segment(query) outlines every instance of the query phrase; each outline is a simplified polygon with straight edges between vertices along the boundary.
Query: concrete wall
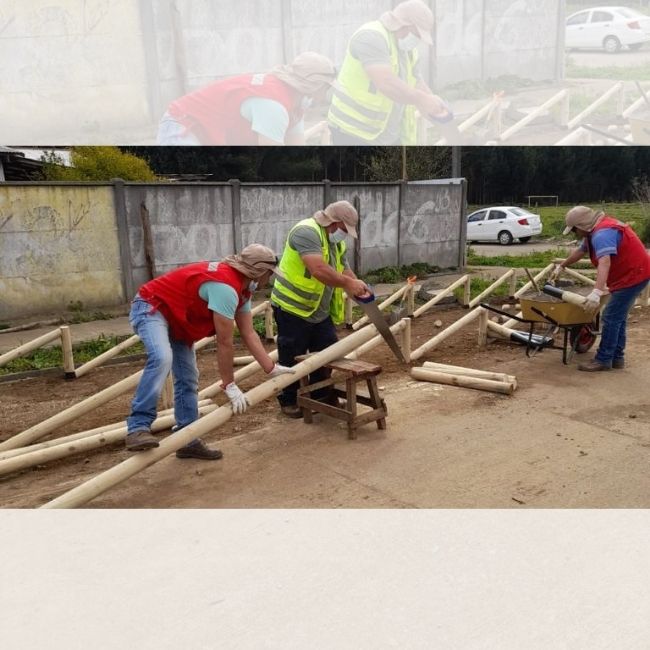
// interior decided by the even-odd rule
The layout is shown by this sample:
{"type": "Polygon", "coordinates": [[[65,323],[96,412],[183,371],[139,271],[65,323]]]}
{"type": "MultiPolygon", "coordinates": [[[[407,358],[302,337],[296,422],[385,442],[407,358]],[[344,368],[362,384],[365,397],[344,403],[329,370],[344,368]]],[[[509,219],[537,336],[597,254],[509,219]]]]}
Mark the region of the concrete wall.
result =
{"type": "MultiPolygon", "coordinates": [[[[359,270],[363,273],[376,268],[424,262],[444,268],[463,265],[464,233],[462,184],[444,181],[433,184],[390,184],[362,185],[321,183],[303,184],[242,184],[236,182],[216,184],[127,184],[103,185],[7,183],[0,186],[0,318],[11,319],[64,309],[72,302],[81,301],[85,307],[125,303],[150,276],[145,257],[142,210],[148,211],[157,275],[197,260],[220,259],[254,242],[264,243],[281,255],[289,228],[333,201],[343,199],[358,203],[361,217],[359,270]]],[[[354,246],[351,240],[350,264],[354,264],[354,246]]]]}
{"type": "MultiPolygon", "coordinates": [[[[0,127],[0,143],[22,145],[52,142],[70,144],[153,143],[159,118],[171,99],[219,78],[249,71],[264,71],[304,50],[317,50],[341,64],[350,35],[360,26],[395,5],[399,0],[274,0],[29,0],[4,0],[0,5],[0,103],[4,109],[0,127]]],[[[423,75],[436,88],[464,80],[513,75],[539,80],[554,79],[564,58],[557,27],[563,0],[427,0],[437,15],[436,49],[423,53],[423,75]]]]}
{"type": "Polygon", "coordinates": [[[46,312],[63,310],[72,302],[80,301],[86,307],[123,303],[125,299],[123,288],[113,194],[112,187],[84,186],[18,185],[2,184],[0,188],[0,319],[13,319],[46,312]]]}

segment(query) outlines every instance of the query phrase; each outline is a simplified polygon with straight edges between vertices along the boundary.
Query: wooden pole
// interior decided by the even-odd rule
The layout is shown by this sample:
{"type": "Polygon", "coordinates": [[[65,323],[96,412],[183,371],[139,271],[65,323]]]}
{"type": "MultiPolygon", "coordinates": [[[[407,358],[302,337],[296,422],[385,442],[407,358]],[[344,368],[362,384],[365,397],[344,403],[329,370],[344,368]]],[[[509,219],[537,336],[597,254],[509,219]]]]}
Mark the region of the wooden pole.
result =
{"type": "Polygon", "coordinates": [[[411,317],[414,315],[415,309],[415,282],[409,283],[407,290],[406,300],[407,302],[407,315],[411,317]]]}
{"type": "Polygon", "coordinates": [[[403,355],[407,363],[410,362],[411,348],[411,341],[412,323],[410,318],[405,318],[401,320],[404,324],[401,334],[401,347],[403,355]]]}
{"type": "MultiPolygon", "coordinates": [[[[357,359],[372,349],[385,342],[385,341],[381,335],[377,335],[365,343],[361,345],[355,350],[347,355],[346,358],[351,359],[357,359]]],[[[402,319],[390,327],[391,332],[395,335],[401,332],[406,325],[402,319]]],[[[375,331],[377,330],[372,326],[375,331]]]]}
{"type": "Polygon", "coordinates": [[[463,306],[469,306],[471,299],[471,277],[466,275],[466,279],[464,284],[463,301],[463,306]]]}
{"type": "Polygon", "coordinates": [[[461,387],[494,392],[510,395],[515,391],[513,384],[474,377],[433,371],[422,368],[411,368],[411,375],[415,380],[425,381],[461,387]]]}
{"type": "Polygon", "coordinates": [[[264,311],[265,325],[265,337],[267,342],[272,342],[274,339],[274,325],[273,312],[270,303],[267,303],[267,307],[264,311]]]}
{"type": "Polygon", "coordinates": [[[614,95],[620,92],[624,86],[623,82],[617,82],[602,95],[575,117],[568,121],[567,128],[571,130],[580,125],[584,119],[596,110],[600,106],[607,101],[614,95]]]}
{"type": "Polygon", "coordinates": [[[61,338],[61,332],[59,328],[21,345],[10,351],[0,355],[0,366],[4,365],[15,359],[43,346],[56,340],[61,338]]]}
{"type": "Polygon", "coordinates": [[[516,269],[512,269],[513,273],[510,278],[509,292],[509,296],[513,297],[517,290],[517,273],[516,269]]]}
{"type": "Polygon", "coordinates": [[[346,329],[353,329],[353,302],[351,298],[345,294],[344,303],[344,321],[346,329]]]}
{"type": "Polygon", "coordinates": [[[469,309],[471,309],[477,305],[487,296],[491,295],[492,292],[502,284],[512,277],[514,274],[514,269],[511,269],[504,274],[480,294],[472,300],[468,302],[469,309]]]}
{"type": "Polygon", "coordinates": [[[63,359],[63,364],[64,376],[66,380],[75,379],[75,367],[72,346],[71,332],[69,326],[61,326],[60,331],[62,345],[63,359]]]}
{"type": "MultiPolygon", "coordinates": [[[[81,506],[116,485],[122,482],[187,444],[194,439],[213,431],[231,418],[233,414],[230,404],[221,407],[162,440],[159,447],[135,455],[121,463],[42,506],[44,508],[61,508],[81,506]]],[[[330,362],[343,357],[374,337],[378,330],[373,326],[369,326],[342,339],[328,348],[309,357],[293,367],[295,374],[276,377],[261,384],[245,394],[251,407],[277,394],[288,385],[330,362]]]]}
{"type": "Polygon", "coordinates": [[[506,140],[519,131],[541,114],[554,105],[566,99],[569,91],[567,89],[563,89],[525,117],[514,125],[505,131],[499,136],[498,140],[502,142],[506,140]]]}
{"type": "Polygon", "coordinates": [[[0,444],[0,451],[24,446],[43,437],[56,429],[69,423],[77,418],[120,395],[134,388],[138,383],[144,371],[140,371],[62,411],[16,435],[0,444]]]}
{"type": "Polygon", "coordinates": [[[74,371],[77,378],[86,374],[91,370],[101,365],[108,360],[118,355],[123,351],[134,345],[140,341],[139,336],[135,335],[119,343],[100,355],[82,365],[74,371]]]}
{"type": "Polygon", "coordinates": [[[254,362],[255,362],[255,360],[253,356],[249,355],[247,356],[241,356],[233,358],[233,363],[235,366],[239,366],[248,365],[254,362]]]}
{"type": "Polygon", "coordinates": [[[487,337],[488,327],[489,315],[487,310],[483,309],[479,316],[478,344],[480,349],[484,349],[487,345],[487,337]]]}
{"type": "Polygon", "coordinates": [[[454,290],[467,282],[469,275],[464,275],[439,293],[425,304],[416,309],[413,315],[416,319],[418,317],[427,311],[432,307],[443,300],[444,298],[453,293],[454,290]]]}
{"type": "Polygon", "coordinates": [[[484,309],[480,307],[473,310],[438,334],[411,353],[411,360],[416,360],[423,356],[426,353],[434,348],[453,334],[480,316],[482,310],[484,309]]]}
{"type": "Polygon", "coordinates": [[[422,365],[427,369],[437,372],[444,372],[457,375],[468,376],[502,382],[516,384],[516,377],[508,374],[481,370],[451,365],[432,362],[427,361],[422,365]]]}

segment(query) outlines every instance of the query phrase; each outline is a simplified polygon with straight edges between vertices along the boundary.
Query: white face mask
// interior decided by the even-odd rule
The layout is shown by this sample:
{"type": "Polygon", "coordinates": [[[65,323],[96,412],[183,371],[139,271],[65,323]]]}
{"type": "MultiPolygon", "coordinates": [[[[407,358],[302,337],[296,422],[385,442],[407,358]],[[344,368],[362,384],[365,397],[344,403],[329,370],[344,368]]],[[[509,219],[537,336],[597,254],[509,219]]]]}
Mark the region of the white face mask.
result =
{"type": "Polygon", "coordinates": [[[410,51],[419,46],[420,40],[415,34],[409,33],[406,37],[398,40],[398,46],[400,50],[406,51],[410,51]]]}
{"type": "Polygon", "coordinates": [[[313,98],[304,96],[301,101],[301,108],[304,112],[304,110],[308,110],[312,106],[314,102],[313,98]]]}
{"type": "Polygon", "coordinates": [[[334,233],[330,234],[329,235],[329,240],[330,242],[335,244],[343,241],[347,237],[347,233],[341,229],[337,229],[334,233]]]}
{"type": "Polygon", "coordinates": [[[255,292],[258,288],[259,287],[259,283],[256,281],[251,281],[249,284],[249,290],[251,293],[255,292]]]}

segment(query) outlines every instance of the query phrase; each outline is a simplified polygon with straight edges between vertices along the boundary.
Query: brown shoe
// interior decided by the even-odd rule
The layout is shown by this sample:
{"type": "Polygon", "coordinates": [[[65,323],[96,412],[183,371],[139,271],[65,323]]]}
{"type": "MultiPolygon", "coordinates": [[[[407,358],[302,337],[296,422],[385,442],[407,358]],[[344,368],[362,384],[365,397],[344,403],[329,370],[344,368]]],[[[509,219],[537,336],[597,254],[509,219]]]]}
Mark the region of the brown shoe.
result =
{"type": "Polygon", "coordinates": [[[602,364],[594,359],[594,360],[578,365],[578,370],[587,372],[606,371],[611,370],[611,368],[602,364]]]}
{"type": "Polygon", "coordinates": [[[189,458],[207,460],[217,460],[223,458],[223,454],[220,450],[209,448],[202,440],[198,439],[176,451],[176,457],[182,459],[189,458]]]}
{"type": "Polygon", "coordinates": [[[295,404],[290,404],[292,405],[287,405],[281,406],[281,410],[282,414],[290,418],[297,419],[303,417],[302,410],[300,407],[295,404]]]}
{"type": "Polygon", "coordinates": [[[621,359],[614,359],[612,363],[612,368],[615,369],[623,369],[625,366],[625,362],[623,358],[619,358],[621,359]]]}
{"type": "Polygon", "coordinates": [[[158,447],[160,442],[148,431],[136,431],[127,435],[125,443],[128,451],[142,451],[158,447]]]}

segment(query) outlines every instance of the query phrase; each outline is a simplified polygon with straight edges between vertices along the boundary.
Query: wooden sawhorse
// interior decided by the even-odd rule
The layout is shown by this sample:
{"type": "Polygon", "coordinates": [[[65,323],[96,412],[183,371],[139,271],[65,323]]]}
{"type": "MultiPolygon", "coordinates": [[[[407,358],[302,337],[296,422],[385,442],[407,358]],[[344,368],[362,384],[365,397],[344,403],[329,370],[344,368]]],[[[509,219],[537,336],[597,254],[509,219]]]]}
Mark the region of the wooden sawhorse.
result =
{"type": "Polygon", "coordinates": [[[309,424],[313,421],[312,412],[318,412],[347,422],[348,434],[348,439],[356,439],[358,427],[369,422],[376,421],[378,429],[386,429],[386,420],[387,410],[384,400],[380,397],[377,385],[377,376],[382,370],[379,365],[357,360],[339,359],[326,364],[324,367],[336,372],[343,374],[343,377],[332,377],[312,385],[308,385],[308,377],[301,378],[297,399],[297,405],[302,408],[304,422],[309,424]],[[345,408],[339,407],[313,399],[310,394],[317,389],[331,387],[333,396],[345,398],[345,408]],[[357,382],[366,381],[369,397],[357,394],[357,382]],[[372,407],[371,411],[357,414],[357,404],[361,404],[372,407]],[[345,382],[345,390],[336,388],[336,384],[345,382]]]}

